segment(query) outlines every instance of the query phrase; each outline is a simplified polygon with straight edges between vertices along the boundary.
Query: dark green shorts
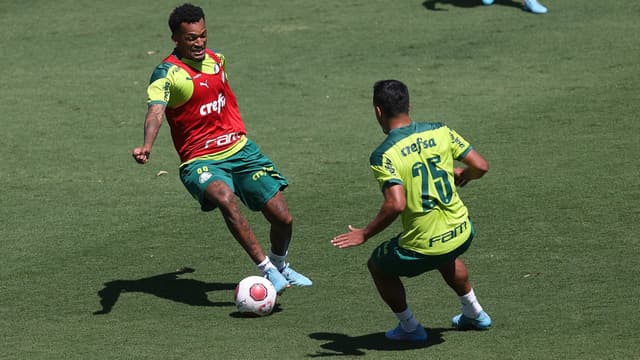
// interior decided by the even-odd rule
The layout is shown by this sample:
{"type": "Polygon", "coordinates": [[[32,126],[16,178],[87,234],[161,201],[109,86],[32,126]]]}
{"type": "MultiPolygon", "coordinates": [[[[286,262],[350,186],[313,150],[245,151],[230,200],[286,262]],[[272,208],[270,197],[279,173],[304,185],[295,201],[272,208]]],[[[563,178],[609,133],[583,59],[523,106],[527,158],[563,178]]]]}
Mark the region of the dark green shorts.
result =
{"type": "Polygon", "coordinates": [[[184,165],[180,168],[180,177],[184,185],[194,198],[198,200],[203,211],[210,211],[218,207],[205,198],[205,188],[213,181],[222,181],[227,184],[248,208],[254,211],[259,211],[277,192],[282,190],[288,186],[288,182],[279,172],[271,160],[265,156],[254,142],[248,140],[245,146],[235,154],[223,160],[197,160],[191,163],[184,165]]]}
{"type": "Polygon", "coordinates": [[[398,245],[398,241],[399,235],[388,241],[384,242],[375,248],[371,256],[371,260],[386,274],[400,276],[413,277],[435,269],[446,263],[453,261],[467,250],[471,244],[475,233],[475,229],[472,224],[472,230],[468,239],[457,248],[446,254],[430,256],[419,253],[403,248],[398,245]]]}

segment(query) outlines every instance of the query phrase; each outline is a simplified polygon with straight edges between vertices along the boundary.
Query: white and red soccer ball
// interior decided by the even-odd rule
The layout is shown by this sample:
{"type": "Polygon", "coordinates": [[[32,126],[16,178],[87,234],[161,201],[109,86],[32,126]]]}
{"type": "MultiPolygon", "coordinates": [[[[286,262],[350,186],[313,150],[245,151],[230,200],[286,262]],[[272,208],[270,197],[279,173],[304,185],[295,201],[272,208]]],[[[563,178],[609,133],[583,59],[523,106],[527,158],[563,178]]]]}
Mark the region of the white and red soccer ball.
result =
{"type": "Polygon", "coordinates": [[[241,280],[236,287],[235,292],[235,303],[240,313],[247,315],[265,316],[270,314],[273,310],[276,303],[277,295],[276,290],[272,283],[266,278],[258,276],[250,276],[241,280]]]}

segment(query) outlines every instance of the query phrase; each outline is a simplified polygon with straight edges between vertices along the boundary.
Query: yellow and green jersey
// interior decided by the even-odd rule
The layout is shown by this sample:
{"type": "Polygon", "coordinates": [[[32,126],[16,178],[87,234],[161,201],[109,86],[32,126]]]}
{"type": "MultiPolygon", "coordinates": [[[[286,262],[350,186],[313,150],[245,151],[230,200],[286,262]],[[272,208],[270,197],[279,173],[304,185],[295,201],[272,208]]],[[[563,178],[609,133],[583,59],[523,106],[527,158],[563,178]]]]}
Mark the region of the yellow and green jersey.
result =
{"type": "MultiPolygon", "coordinates": [[[[196,84],[187,70],[171,62],[165,60],[155,68],[151,76],[147,91],[147,105],[161,104],[171,108],[176,108],[186,103],[192,97],[196,84]]],[[[218,61],[207,53],[202,61],[199,62],[184,58],[179,58],[182,62],[200,73],[212,75],[224,71],[225,67],[225,58],[223,54],[213,51],[219,60],[218,61]]],[[[226,80],[227,74],[224,72],[222,73],[226,80]]]]}
{"type": "Polygon", "coordinates": [[[371,155],[370,164],[375,177],[382,189],[398,183],[405,188],[406,206],[402,214],[403,232],[399,239],[399,246],[426,255],[438,255],[448,253],[466,241],[472,228],[468,218],[468,211],[459,196],[454,183],[454,160],[461,160],[471,149],[471,145],[456,132],[442,123],[419,123],[413,122],[408,126],[391,130],[385,140],[371,155]]]}

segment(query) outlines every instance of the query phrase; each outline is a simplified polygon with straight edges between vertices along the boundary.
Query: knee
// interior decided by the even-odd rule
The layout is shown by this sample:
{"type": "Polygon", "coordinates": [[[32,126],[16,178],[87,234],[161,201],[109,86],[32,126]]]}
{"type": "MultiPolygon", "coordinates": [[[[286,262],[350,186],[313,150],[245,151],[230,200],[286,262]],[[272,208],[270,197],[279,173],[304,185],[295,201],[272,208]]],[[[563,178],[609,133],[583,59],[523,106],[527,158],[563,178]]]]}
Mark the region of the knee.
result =
{"type": "Polygon", "coordinates": [[[267,220],[274,226],[283,227],[292,227],[294,219],[288,208],[286,202],[282,201],[270,201],[262,211],[267,220]]]}
{"type": "Polygon", "coordinates": [[[231,189],[227,185],[221,182],[214,181],[207,187],[205,192],[207,200],[208,200],[217,206],[223,211],[225,211],[231,208],[236,206],[236,200],[235,195],[231,189]]]}
{"type": "Polygon", "coordinates": [[[286,213],[282,215],[279,222],[283,226],[291,227],[293,224],[293,216],[287,211],[286,213]]]}
{"type": "Polygon", "coordinates": [[[275,228],[287,231],[291,231],[292,227],[293,227],[293,218],[290,214],[286,213],[287,214],[279,214],[279,215],[275,217],[270,219],[270,224],[275,228]]]}

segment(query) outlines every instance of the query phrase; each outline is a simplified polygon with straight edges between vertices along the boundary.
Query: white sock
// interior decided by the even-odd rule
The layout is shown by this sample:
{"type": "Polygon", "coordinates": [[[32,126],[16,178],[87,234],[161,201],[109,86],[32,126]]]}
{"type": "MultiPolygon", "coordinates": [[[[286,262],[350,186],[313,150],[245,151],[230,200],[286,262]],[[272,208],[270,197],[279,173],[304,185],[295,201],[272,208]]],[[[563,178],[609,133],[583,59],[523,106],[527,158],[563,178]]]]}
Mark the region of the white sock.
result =
{"type": "Polygon", "coordinates": [[[257,266],[263,274],[266,274],[266,271],[270,269],[271,268],[275,268],[277,269],[274,265],[270,260],[269,257],[266,257],[261,263],[257,264],[257,266]]]}
{"type": "Polygon", "coordinates": [[[400,322],[402,329],[408,332],[414,332],[419,325],[411,310],[407,307],[405,311],[399,313],[395,313],[396,317],[400,322]]]}
{"type": "Polygon", "coordinates": [[[286,264],[286,259],[288,252],[288,251],[283,255],[278,255],[270,251],[270,253],[268,257],[276,268],[280,271],[285,268],[286,264]]]}
{"type": "Polygon", "coordinates": [[[462,305],[462,312],[464,316],[475,320],[483,309],[479,303],[476,297],[473,289],[468,293],[459,297],[462,305]]]}

